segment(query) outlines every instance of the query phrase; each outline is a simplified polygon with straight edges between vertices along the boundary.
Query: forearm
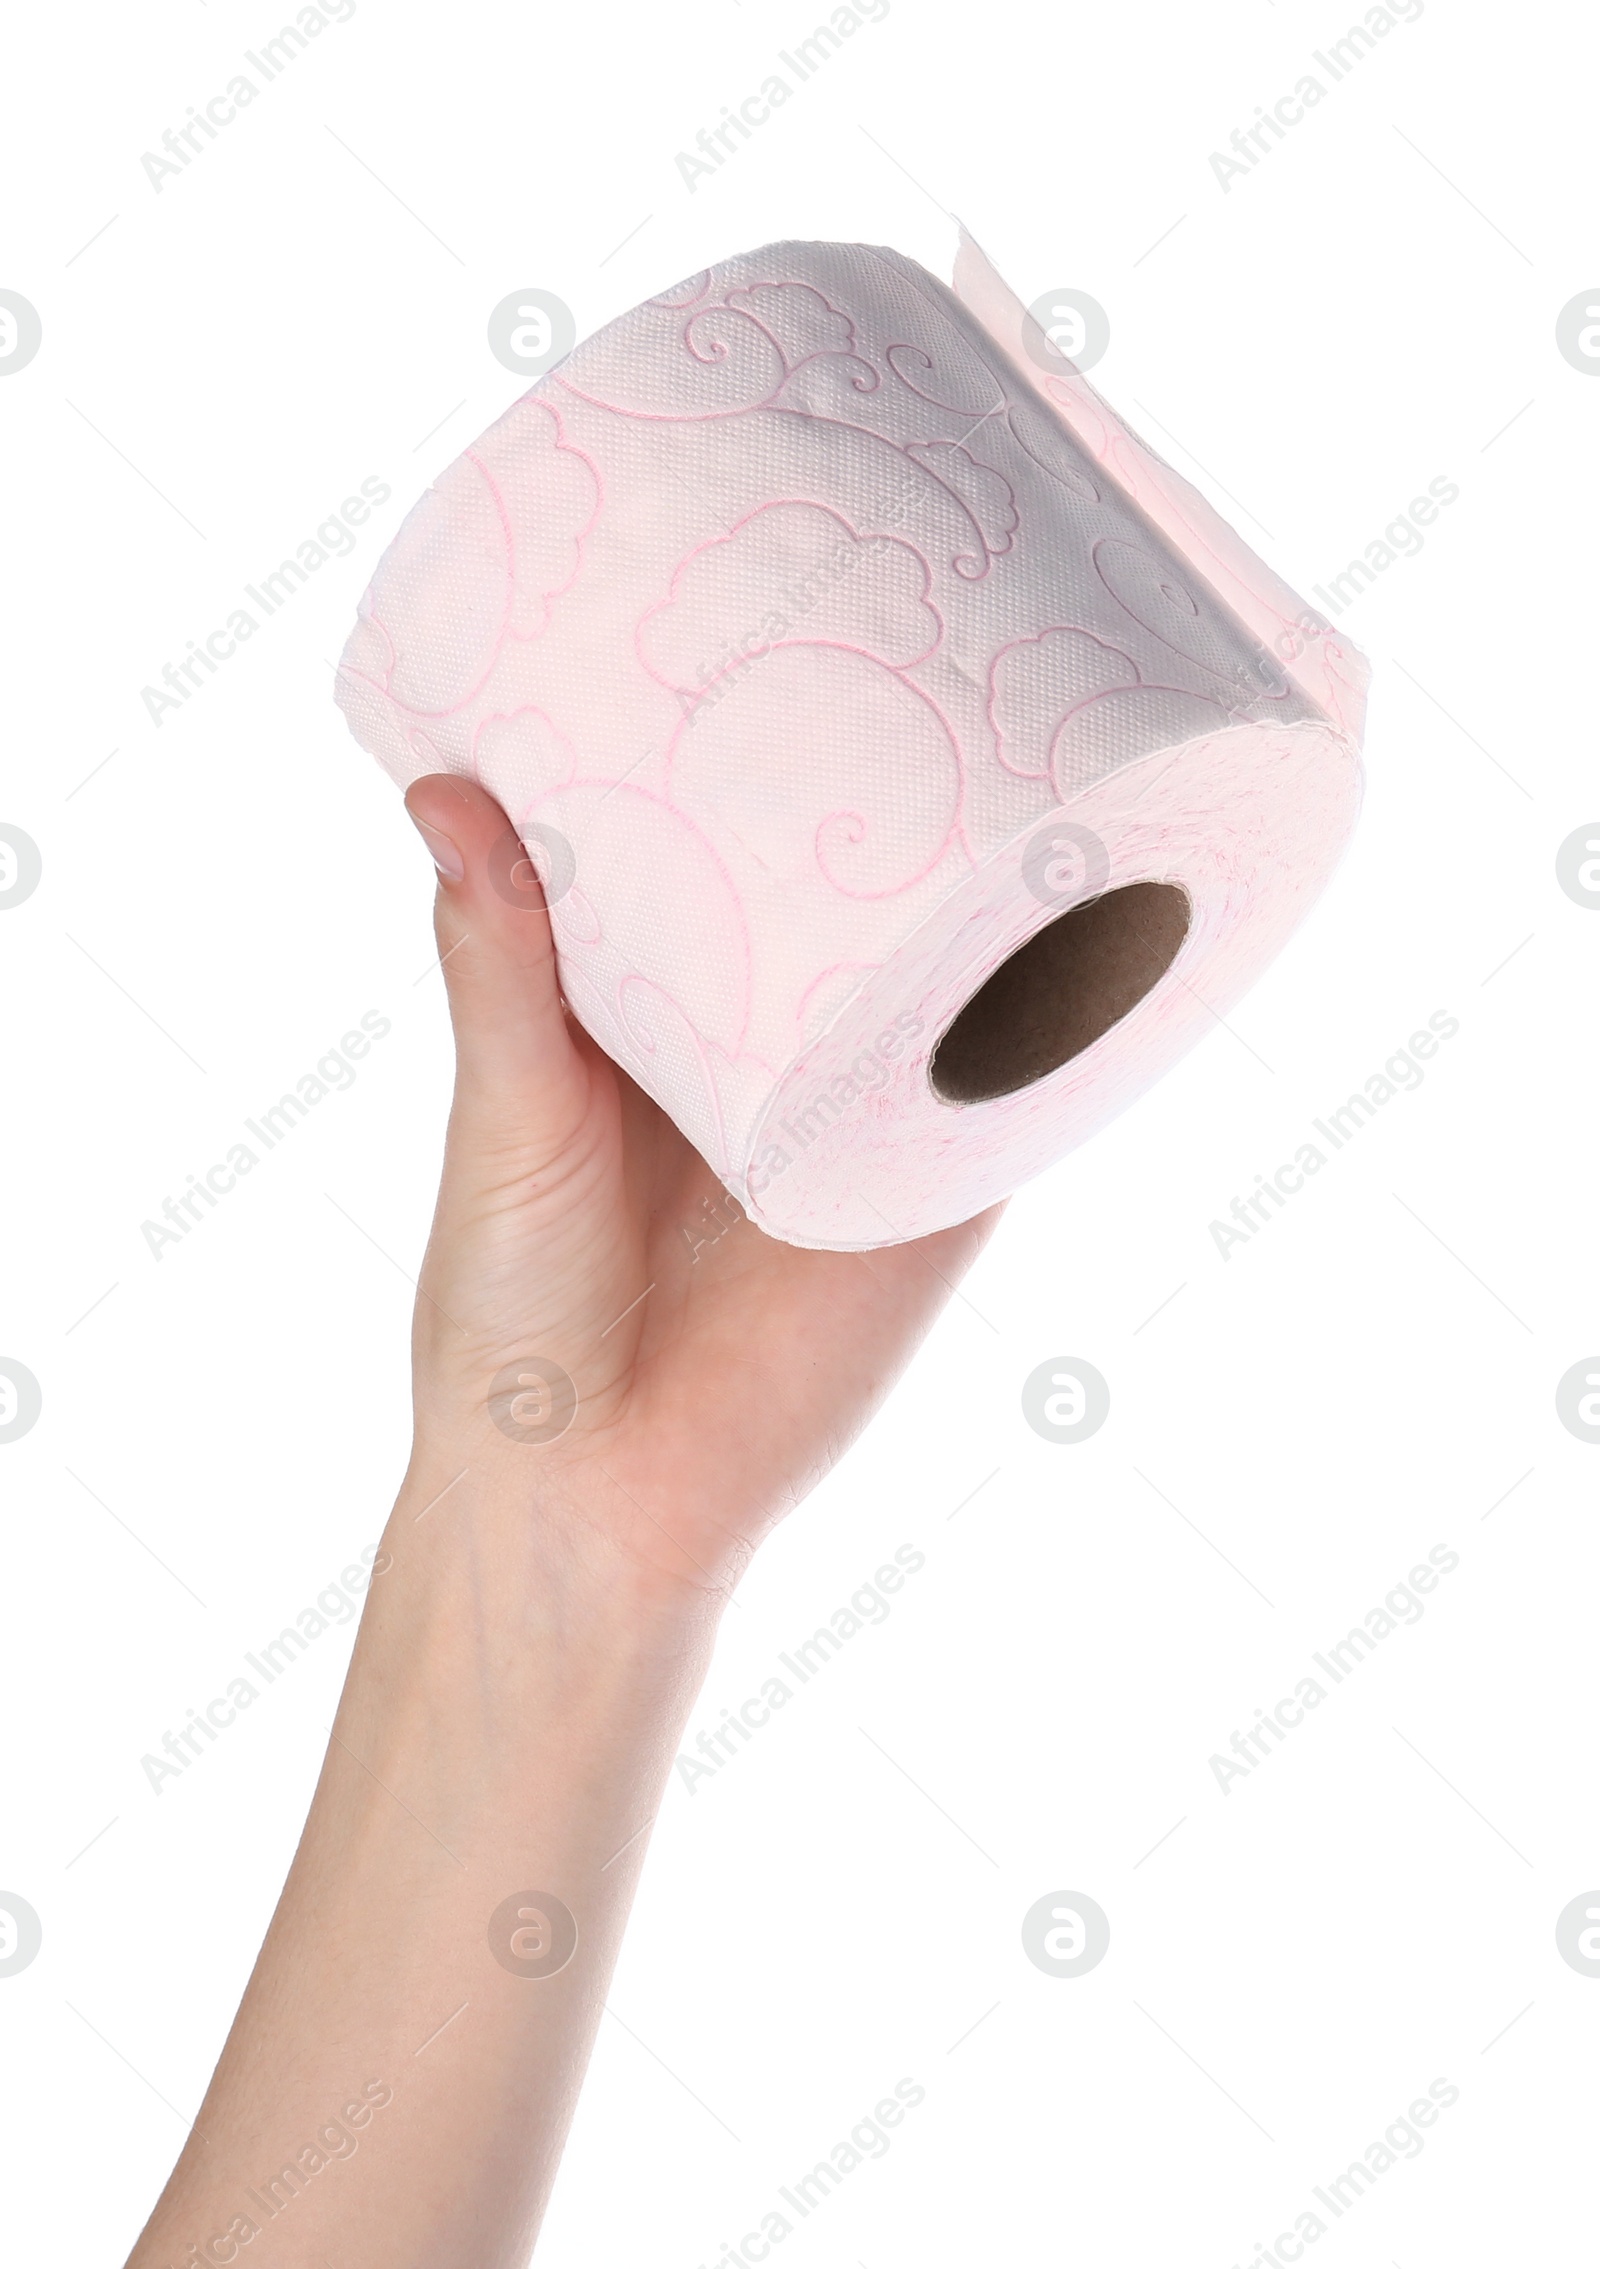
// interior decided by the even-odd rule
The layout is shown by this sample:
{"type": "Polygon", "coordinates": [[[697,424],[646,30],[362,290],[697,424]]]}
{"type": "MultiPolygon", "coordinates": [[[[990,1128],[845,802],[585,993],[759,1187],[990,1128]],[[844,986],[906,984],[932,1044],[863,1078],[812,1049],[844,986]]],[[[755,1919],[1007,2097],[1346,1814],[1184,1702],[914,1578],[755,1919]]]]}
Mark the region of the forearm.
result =
{"type": "Polygon", "coordinates": [[[451,1481],[451,1460],[417,1466],[390,1522],[320,1782],[285,1890],[192,2137],[128,2268],[245,2258],[253,2269],[334,2261],[340,2269],[489,2269],[524,2261],[556,2168],[675,1741],[704,1671],[715,1619],[709,1604],[642,1596],[623,1571],[586,1577],[559,1532],[583,1513],[569,1481],[554,1509],[534,1501],[525,1469],[451,1481]],[[575,1954],[552,1975],[529,1976],[563,1952],[557,1909],[555,1945],[540,1959],[544,1925],[521,1893],[546,1893],[572,1914],[575,1954]]]}

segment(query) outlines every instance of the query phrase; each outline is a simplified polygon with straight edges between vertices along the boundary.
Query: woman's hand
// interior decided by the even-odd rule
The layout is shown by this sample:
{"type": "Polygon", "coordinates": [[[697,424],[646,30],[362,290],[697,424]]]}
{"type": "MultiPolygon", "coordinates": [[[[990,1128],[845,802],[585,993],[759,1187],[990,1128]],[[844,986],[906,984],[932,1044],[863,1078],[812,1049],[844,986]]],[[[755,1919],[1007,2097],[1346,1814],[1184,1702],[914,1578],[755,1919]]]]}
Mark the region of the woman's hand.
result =
{"type": "Polygon", "coordinates": [[[447,774],[414,782],[405,800],[441,871],[435,921],[457,1044],[457,1080],[439,1202],[420,1286],[414,1348],[418,1454],[441,1487],[457,1469],[487,1467],[524,1484],[575,1570],[609,1583],[623,1567],[654,1593],[727,1590],[764,1532],[814,1486],[859,1430],[993,1227],[1000,1209],[938,1235],[860,1255],[802,1250],[773,1241],[750,1222],[674,1125],[564,1011],[542,892],[504,813],[481,786],[447,774]]]}
{"type": "Polygon", "coordinates": [[[459,1057],[443,1181],[416,1304],[414,1455],[387,1529],[317,1792],[276,1915],[190,2139],[129,2265],[248,2256],[253,2269],[520,2269],[532,2247],[584,2070],[651,1826],[728,1591],[761,1534],[823,1474],[858,1429],[980,1245],[989,1218],[914,1244],[857,1256],[791,1250],[748,1224],[677,1130],[564,1014],[541,894],[503,812],[478,785],[441,775],[414,783],[407,800],[442,869],[436,920],[459,1057]]]}

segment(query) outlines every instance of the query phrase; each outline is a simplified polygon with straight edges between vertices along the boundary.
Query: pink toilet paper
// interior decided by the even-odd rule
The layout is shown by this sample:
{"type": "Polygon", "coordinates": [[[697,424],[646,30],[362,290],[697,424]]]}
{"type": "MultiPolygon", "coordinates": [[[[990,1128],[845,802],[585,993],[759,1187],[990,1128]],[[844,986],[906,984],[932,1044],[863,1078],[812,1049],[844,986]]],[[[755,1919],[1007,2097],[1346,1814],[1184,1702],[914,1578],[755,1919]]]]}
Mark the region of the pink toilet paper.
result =
{"type": "Polygon", "coordinates": [[[1026,313],[970,242],[963,242],[953,294],[909,259],[878,247],[787,243],[727,261],[638,307],[582,344],[456,460],[410,514],[376,571],[339,669],[338,697],[354,733],[400,783],[438,769],[477,776],[503,803],[547,886],[565,996],[590,1033],[660,1103],[765,1231],[798,1245],[865,1250],[960,1221],[1041,1171],[1122,1108],[1223,1017],[1280,947],[1326,880],[1355,822],[1365,665],[1069,367],[1043,365],[1026,313]]]}

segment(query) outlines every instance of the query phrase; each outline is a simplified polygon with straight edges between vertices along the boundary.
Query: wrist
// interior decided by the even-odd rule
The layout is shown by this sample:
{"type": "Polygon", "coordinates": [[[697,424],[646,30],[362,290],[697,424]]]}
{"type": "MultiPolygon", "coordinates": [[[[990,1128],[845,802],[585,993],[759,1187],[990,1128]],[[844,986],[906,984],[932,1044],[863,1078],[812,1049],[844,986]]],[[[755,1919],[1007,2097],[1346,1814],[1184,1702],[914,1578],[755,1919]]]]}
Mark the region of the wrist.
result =
{"type": "Polygon", "coordinates": [[[353,1758],[357,1797],[395,1789],[450,1854],[469,1865],[509,1865],[531,1836],[545,1866],[574,1881],[565,1832],[546,1816],[552,1757],[559,1757],[562,1784],[583,1791],[584,1834],[606,1844],[604,1858],[630,1842],[655,1814],[682,1728],[705,1677],[718,1619],[715,1605],[616,1570],[607,1581],[591,1556],[565,1541],[577,1516],[564,1489],[510,1490],[501,1476],[416,1459],[384,1533],[335,1733],[335,1748],[353,1758]]]}
{"type": "Polygon", "coordinates": [[[392,1593],[419,1584],[444,1612],[469,1589],[475,1617],[564,1649],[622,1657],[707,1660],[733,1581],[693,1559],[673,1540],[671,1515],[647,1516],[595,1459],[549,1459],[514,1445],[486,1444],[479,1440],[418,1440],[386,1528],[378,1560],[392,1593]]]}

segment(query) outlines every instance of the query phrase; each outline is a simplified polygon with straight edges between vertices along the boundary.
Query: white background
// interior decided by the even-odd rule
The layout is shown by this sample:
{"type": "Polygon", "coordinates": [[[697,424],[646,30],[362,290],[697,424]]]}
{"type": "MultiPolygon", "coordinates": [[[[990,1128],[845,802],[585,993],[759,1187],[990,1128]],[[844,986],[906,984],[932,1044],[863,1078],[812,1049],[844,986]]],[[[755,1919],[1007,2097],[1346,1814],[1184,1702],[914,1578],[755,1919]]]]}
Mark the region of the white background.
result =
{"type": "Polygon", "coordinates": [[[381,546],[424,485],[523,388],[486,350],[487,311],[527,285],[564,298],[583,333],[710,260],[789,235],[887,242],[947,274],[958,212],[1025,300],[1070,284],[1109,309],[1113,343],[1094,381],[1302,589],[1329,580],[1441,474],[1460,497],[1340,620],[1375,661],[1364,825],[1322,905],[1235,1017],[1119,1123],[1028,1190],[869,1435],[749,1576],[691,1731],[738,1703],[902,1542],[927,1556],[894,1605],[713,1780],[670,1789],[540,2257],[567,2269],[710,2264],[904,2075],[927,2099],[780,2249],[785,2264],[1246,2262],[1439,2076],[1460,2099],[1318,2244],[1317,2261],[1424,2268],[1562,2257],[1591,2222],[1600,1986],[1558,1957],[1555,1915],[1600,1878],[1595,1776],[1598,1450],[1557,1422],[1555,1380],[1596,1347],[1591,1063],[1599,918],[1557,889],[1556,847],[1594,815],[1595,379],[1557,354],[1556,314],[1596,280],[1593,39],[1577,8],[1427,4],[1226,192],[1208,162],[1364,11],[1316,0],[1078,10],[897,0],[692,193],[674,161],[821,19],[797,0],[618,10],[359,3],[158,193],[139,162],[286,19],[246,0],[24,12],[7,34],[1,280],[41,311],[42,351],[1,386],[6,820],[40,844],[44,882],[0,921],[9,1117],[0,1348],[40,1378],[44,1416],[0,1453],[5,1783],[0,1880],[42,1916],[43,1952],[0,1988],[0,2252],[75,2267],[122,2259],[196,2108],[293,1848],[349,1647],[335,1630],[159,1796],[139,1761],[378,1535],[405,1457],[409,1287],[431,1206],[450,1062],[424,855],[391,788],[334,712],[330,669],[381,546]],[[159,1262],[139,1227],[370,1008],[393,1023],[360,1072],[159,1262]],[[158,730],[139,695],[371,474],[393,491],[371,525],[158,730]],[[1250,1245],[1221,1259],[1207,1227],[1440,1008],[1460,1033],[1250,1245]],[[1207,1762],[1438,1543],[1460,1567],[1270,1759],[1224,1794],[1207,1762]],[[1020,1382],[1052,1355],[1083,1356],[1111,1382],[1110,1421],[1082,1446],[1044,1443],[1022,1421],[1020,1382]],[[1109,1913],[1110,1954],[1083,1979],[1046,1977],[1022,1953],[1024,1910],[1070,1887],[1109,1913]]]}

